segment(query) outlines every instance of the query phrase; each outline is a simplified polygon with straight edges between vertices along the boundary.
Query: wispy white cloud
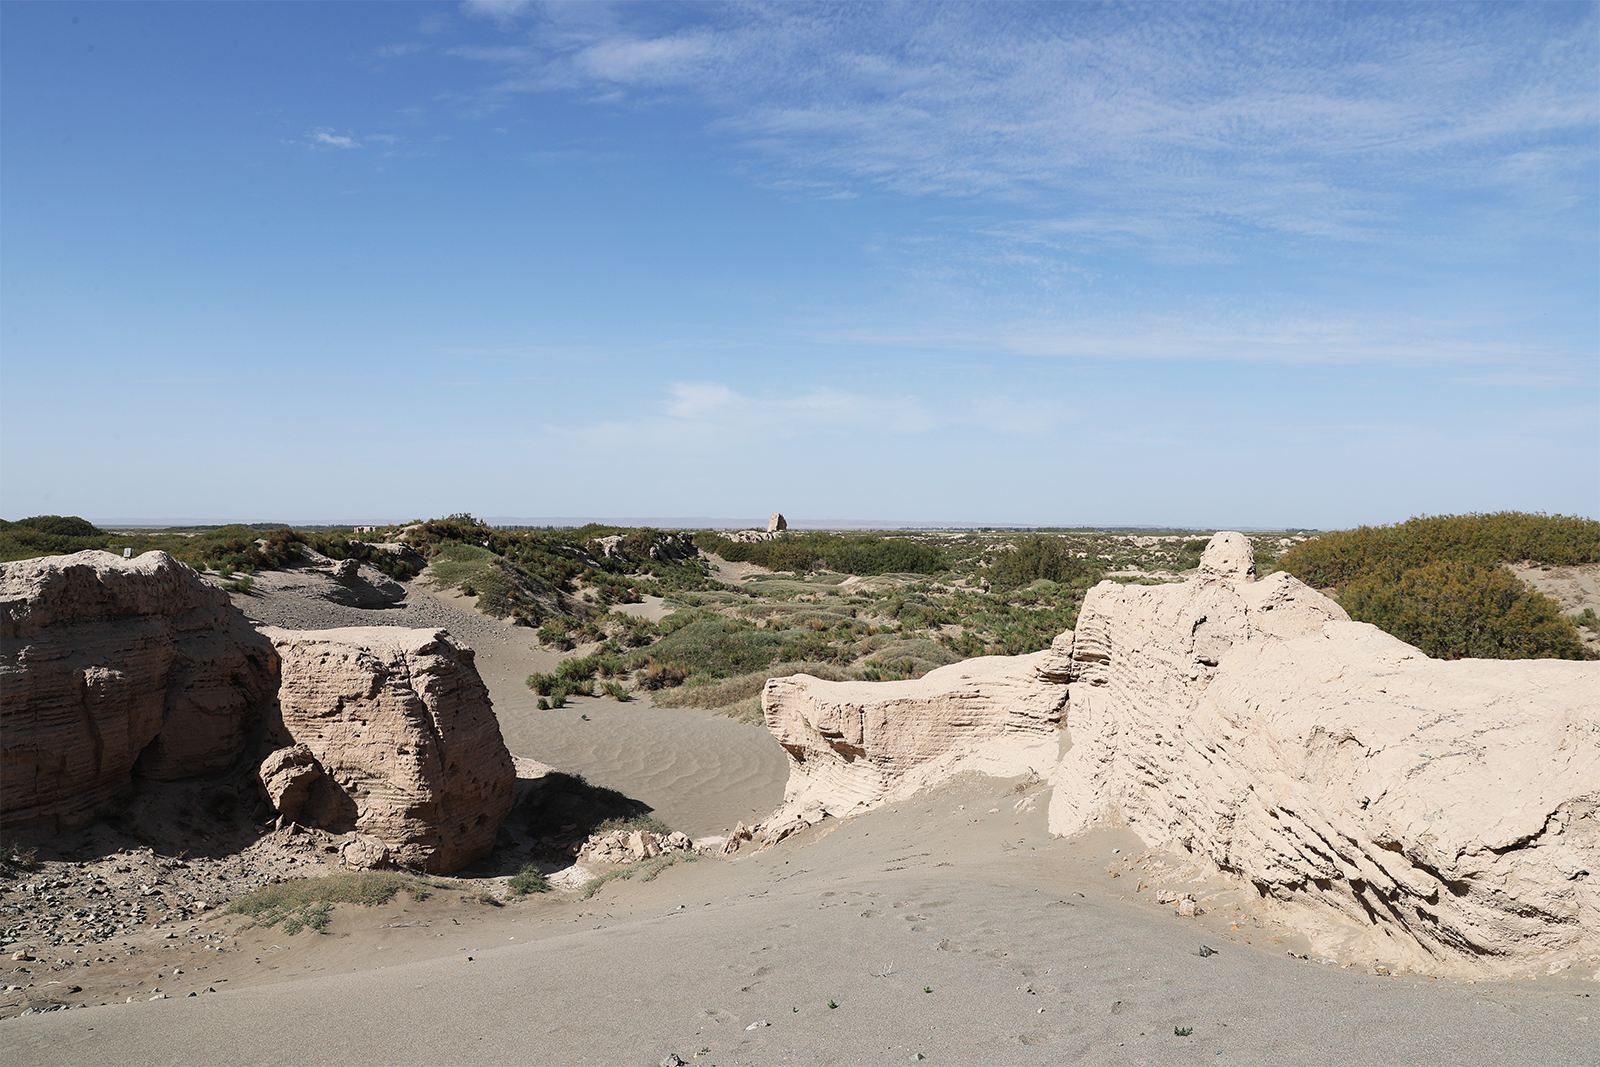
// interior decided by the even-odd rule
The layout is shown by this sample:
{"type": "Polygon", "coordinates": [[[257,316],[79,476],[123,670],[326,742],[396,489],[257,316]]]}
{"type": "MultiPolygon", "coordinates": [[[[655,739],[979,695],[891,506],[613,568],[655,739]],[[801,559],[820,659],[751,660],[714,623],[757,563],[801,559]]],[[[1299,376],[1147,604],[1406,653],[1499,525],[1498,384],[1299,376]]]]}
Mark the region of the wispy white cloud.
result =
{"type": "Polygon", "coordinates": [[[852,7],[794,5],[695,8],[674,26],[654,9],[578,5],[498,10],[520,39],[513,47],[456,52],[506,69],[497,92],[579,90],[593,100],[620,102],[692,97],[711,108],[711,130],[742,145],[759,180],[807,195],[834,196],[875,188],[909,195],[996,198],[1043,209],[1079,234],[1135,243],[1148,238],[1127,226],[1130,207],[1173,240],[1200,242],[1219,227],[1258,227],[1307,238],[1345,240],[1381,233],[1409,205],[1442,189],[1505,187],[1528,190],[1578,183],[1594,158],[1596,18],[1592,7],[1496,8],[1145,5],[1137,7],[931,5],[852,7]]]}
{"type": "Polygon", "coordinates": [[[422,51],[424,46],[419,43],[411,42],[403,42],[382,46],[376,49],[375,53],[379,58],[388,59],[399,58],[422,51]]]}
{"type": "Polygon", "coordinates": [[[824,387],[791,396],[753,396],[738,393],[723,383],[688,383],[672,384],[660,409],[665,418],[718,433],[759,433],[765,436],[785,436],[793,433],[835,430],[868,430],[895,433],[916,433],[935,428],[940,422],[928,412],[920,400],[911,396],[870,396],[824,387]]]}
{"type": "Polygon", "coordinates": [[[936,405],[919,396],[903,394],[872,395],[824,386],[793,395],[741,392],[722,382],[680,382],[671,384],[656,404],[656,415],[626,422],[602,421],[583,431],[586,440],[596,448],[628,448],[670,440],[677,447],[719,448],[742,441],[750,448],[782,447],[782,442],[854,437],[909,438],[950,429],[1012,437],[1044,438],[1077,416],[1064,405],[1052,399],[991,393],[975,398],[942,398],[936,405]]]}
{"type": "Polygon", "coordinates": [[[331,127],[319,127],[306,134],[306,143],[318,148],[356,149],[362,147],[359,141],[350,135],[335,133],[331,127]]]}
{"type": "MultiPolygon", "coordinates": [[[[1498,336],[1504,330],[1486,331],[1486,323],[1372,315],[1256,314],[1236,312],[1169,316],[1146,314],[1112,317],[1018,321],[940,329],[842,329],[827,335],[839,344],[919,350],[948,350],[1101,361],[1167,361],[1241,363],[1288,366],[1337,365],[1376,365],[1423,368],[1518,368],[1514,376],[1521,382],[1567,380],[1595,359],[1596,352],[1498,336]]],[[[1462,380],[1489,382],[1495,376],[1487,372],[1462,380]]]]}

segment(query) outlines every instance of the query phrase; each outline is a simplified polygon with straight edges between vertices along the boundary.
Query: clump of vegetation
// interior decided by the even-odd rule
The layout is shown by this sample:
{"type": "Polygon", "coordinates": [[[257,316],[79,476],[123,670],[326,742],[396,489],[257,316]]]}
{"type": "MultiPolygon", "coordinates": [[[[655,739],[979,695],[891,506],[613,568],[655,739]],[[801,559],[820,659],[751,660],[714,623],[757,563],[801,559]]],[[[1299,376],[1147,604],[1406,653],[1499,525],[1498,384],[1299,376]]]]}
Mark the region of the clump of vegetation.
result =
{"type": "Polygon", "coordinates": [[[1395,581],[1377,575],[1352,581],[1342,590],[1339,600],[1354,620],[1368,622],[1439,659],[1480,658],[1587,658],[1573,620],[1561,614],[1556,602],[1532,590],[1501,566],[1484,567],[1465,561],[1442,561],[1403,571],[1395,581]]]}
{"type": "Polygon", "coordinates": [[[1290,549],[1278,564],[1309,584],[1336,588],[1339,601],[1355,620],[1369,622],[1438,658],[1589,658],[1573,620],[1562,615],[1557,604],[1518,580],[1503,564],[1522,560],[1571,565],[1600,561],[1600,521],[1501,511],[1495,514],[1422,517],[1392,526],[1364,527],[1322,535],[1290,549]]]}
{"type": "Polygon", "coordinates": [[[679,863],[695,863],[699,857],[693,852],[673,852],[664,854],[642,862],[619,867],[584,884],[583,899],[587,900],[592,897],[608,882],[619,879],[624,880],[632,879],[636,875],[641,875],[640,881],[650,881],[659,875],[662,870],[679,863]]]}
{"type": "Polygon", "coordinates": [[[1393,526],[1367,526],[1320,535],[1287,551],[1277,565],[1313,587],[1341,587],[1351,581],[1368,578],[1398,579],[1404,571],[1442,561],[1470,562],[1482,567],[1527,560],[1557,565],[1578,565],[1600,561],[1600,521],[1575,517],[1510,512],[1418,517],[1393,526]]]}
{"type": "Polygon", "coordinates": [[[541,870],[535,864],[527,864],[522,867],[519,873],[508,879],[508,889],[517,896],[523,896],[533,893],[543,893],[549,891],[550,887],[548,880],[541,870]]]}
{"type": "Polygon", "coordinates": [[[1041,580],[1058,583],[1088,578],[1092,572],[1089,565],[1064,539],[1034,534],[1021,537],[1012,550],[998,553],[992,563],[982,572],[996,589],[1013,589],[1041,580]]]}
{"type": "Polygon", "coordinates": [[[252,920],[243,929],[258,926],[270,928],[282,921],[286,933],[293,934],[307,928],[319,931],[325,929],[331,919],[331,904],[350,903],[372,906],[388,903],[402,889],[418,900],[426,899],[433,884],[413,875],[389,871],[363,871],[342,873],[324,877],[289,881],[262,887],[232,903],[227,913],[246,915],[252,920]]]}
{"type": "Polygon", "coordinates": [[[802,573],[823,568],[840,573],[860,575],[877,575],[889,573],[934,574],[949,569],[949,562],[940,551],[912,537],[868,534],[846,534],[816,531],[801,532],[789,531],[774,539],[749,542],[733,541],[713,531],[697,535],[696,542],[701,548],[734,562],[748,561],[769,569],[802,573]]]}
{"type": "Polygon", "coordinates": [[[653,656],[647,656],[639,666],[634,677],[636,686],[647,691],[654,691],[679,685],[690,675],[690,669],[678,663],[662,663],[653,656]]]}

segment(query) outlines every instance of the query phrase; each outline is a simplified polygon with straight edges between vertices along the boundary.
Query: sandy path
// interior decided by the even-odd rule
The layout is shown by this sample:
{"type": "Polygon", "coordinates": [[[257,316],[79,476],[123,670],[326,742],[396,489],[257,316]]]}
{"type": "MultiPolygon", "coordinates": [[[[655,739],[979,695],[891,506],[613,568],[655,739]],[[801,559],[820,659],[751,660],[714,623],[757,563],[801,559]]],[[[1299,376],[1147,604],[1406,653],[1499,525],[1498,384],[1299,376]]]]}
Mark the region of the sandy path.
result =
{"type": "MultiPolygon", "coordinates": [[[[645,694],[623,705],[608,698],[572,698],[562,710],[539,711],[536,696],[524,683],[530,672],[553,672],[564,655],[536,646],[532,630],[482,615],[473,608],[473,598],[413,581],[403,606],[368,611],[288,596],[234,597],[251,619],[293,628],[375,625],[445,628],[475,650],[478,670],[488,688],[508,748],[515,755],[528,756],[645,802],[662,821],[695,837],[725,832],[737,823],[757,821],[780,805],[787,776],[786,756],[764,727],[741,723],[699,709],[656,709],[645,694]]],[[[658,597],[655,604],[632,605],[643,613],[662,609],[658,597]]]]}
{"type": "Polygon", "coordinates": [[[335,936],[303,936],[281,955],[286,973],[326,975],[197,997],[89,1009],[0,1021],[0,1044],[8,1064],[474,1064],[479,1063],[654,1064],[670,1052],[707,1065],[912,1063],[945,1064],[1574,1064],[1595,1062],[1592,983],[1462,983],[1376,976],[1290,959],[1260,931],[1205,924],[1127,900],[1102,869],[1124,837],[1104,832],[1071,842],[1050,840],[1040,809],[1014,815],[1015,794],[999,782],[968,780],[894,809],[819,828],[763,854],[671,867],[652,883],[612,883],[591,901],[547,899],[464,916],[418,908],[341,909],[335,936]]]}

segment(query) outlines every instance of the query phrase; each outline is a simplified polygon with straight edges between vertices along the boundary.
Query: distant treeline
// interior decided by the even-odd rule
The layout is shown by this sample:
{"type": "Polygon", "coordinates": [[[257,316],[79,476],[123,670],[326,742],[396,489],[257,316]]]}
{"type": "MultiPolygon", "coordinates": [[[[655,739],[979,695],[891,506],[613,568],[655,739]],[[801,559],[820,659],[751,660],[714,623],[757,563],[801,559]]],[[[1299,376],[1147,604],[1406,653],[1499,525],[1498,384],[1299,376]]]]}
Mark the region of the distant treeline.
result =
{"type": "Polygon", "coordinates": [[[843,534],[817,531],[787,532],[774,539],[748,542],[734,541],[713,531],[699,533],[695,539],[698,547],[731,562],[750,562],[771,570],[804,573],[817,569],[864,576],[892,573],[933,574],[949,569],[950,564],[944,554],[909,537],[885,537],[868,534],[843,534]]]}
{"type": "Polygon", "coordinates": [[[1551,566],[1600,562],[1600,522],[1576,517],[1500,512],[1491,514],[1420,517],[1393,526],[1367,527],[1325,534],[1288,550],[1277,565],[1314,587],[1335,587],[1339,601],[1354,620],[1370,623],[1438,658],[1594,658],[1583,646],[1574,620],[1561,614],[1558,604],[1517,579],[1503,564],[1524,561],[1551,566]]]}
{"type": "Polygon", "coordinates": [[[403,579],[413,576],[419,568],[401,558],[353,540],[350,531],[323,533],[281,527],[276,529],[236,525],[185,532],[161,531],[146,534],[110,533],[79,517],[46,515],[12,521],[0,520],[0,562],[95,549],[120,553],[123,548],[132,548],[134,556],[158,549],[196,568],[215,570],[223,574],[278,569],[299,555],[301,545],[334,559],[359,558],[392,577],[403,579]]]}

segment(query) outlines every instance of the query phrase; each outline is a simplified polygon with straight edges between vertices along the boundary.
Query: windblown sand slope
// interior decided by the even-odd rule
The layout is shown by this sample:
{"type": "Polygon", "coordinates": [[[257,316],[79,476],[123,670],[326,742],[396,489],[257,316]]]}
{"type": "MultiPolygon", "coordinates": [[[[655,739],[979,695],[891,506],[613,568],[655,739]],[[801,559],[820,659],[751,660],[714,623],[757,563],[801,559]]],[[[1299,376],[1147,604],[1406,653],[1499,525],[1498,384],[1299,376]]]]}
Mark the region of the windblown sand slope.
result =
{"type": "Polygon", "coordinates": [[[1384,978],[1289,957],[1294,944],[1219,910],[1196,921],[1131,902],[1105,869],[1136,845],[1132,836],[1103,831],[1069,843],[1048,836],[1039,787],[1017,795],[1011,783],[966,777],[937,791],[842,823],[828,822],[757,855],[672,867],[651,883],[610,883],[592,901],[542,899],[495,910],[446,901],[343,910],[331,936],[264,934],[256,958],[237,953],[240,966],[308,977],[229,992],[15,1019],[0,1023],[6,1062],[14,1064],[472,1064],[476,1063],[655,1064],[668,1054],[712,1065],[910,1063],[918,1053],[930,1064],[1169,1063],[1593,1064],[1598,1048],[1590,983],[1458,983],[1417,978],[1384,978]]]}

